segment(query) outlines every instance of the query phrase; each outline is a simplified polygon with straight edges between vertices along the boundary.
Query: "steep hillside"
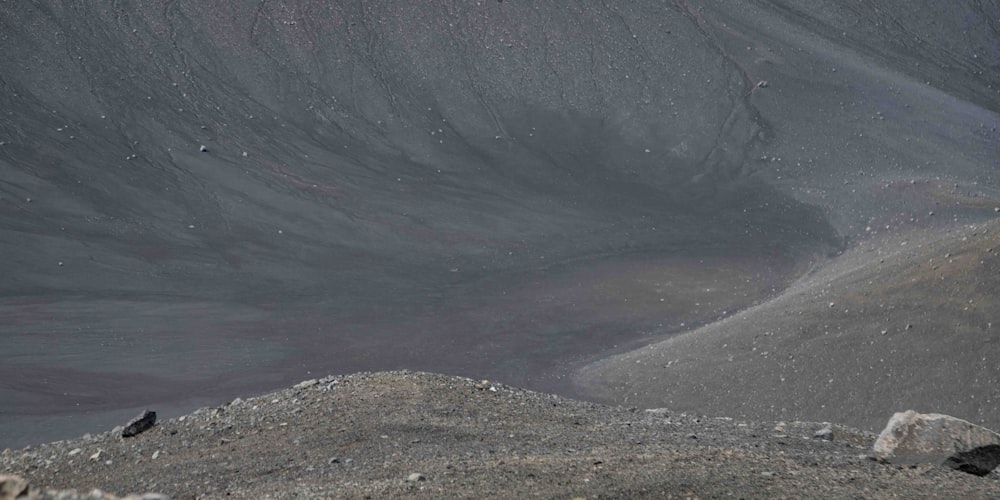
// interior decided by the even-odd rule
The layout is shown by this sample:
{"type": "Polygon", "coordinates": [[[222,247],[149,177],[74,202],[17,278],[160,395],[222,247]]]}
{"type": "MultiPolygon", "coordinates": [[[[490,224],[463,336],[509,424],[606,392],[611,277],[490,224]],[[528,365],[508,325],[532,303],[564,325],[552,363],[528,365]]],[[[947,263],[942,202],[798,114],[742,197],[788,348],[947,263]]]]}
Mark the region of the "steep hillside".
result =
{"type": "MultiPolygon", "coordinates": [[[[408,368],[503,380],[536,389],[576,395],[572,374],[588,362],[694,329],[774,299],[809,268],[838,265],[836,255],[882,244],[885,231],[929,231],[917,244],[997,216],[997,25],[1000,9],[995,1],[917,2],[641,1],[552,3],[429,0],[413,2],[238,1],[214,9],[201,2],[157,0],[104,3],[0,2],[0,292],[0,446],[42,442],[103,428],[150,404],[172,417],[204,405],[273,389],[317,373],[408,368]]],[[[948,402],[958,392],[934,378],[910,380],[923,401],[948,402]]],[[[796,414],[820,416],[828,402],[805,397],[811,383],[795,389],[796,414]]],[[[946,362],[969,367],[983,356],[966,351],[946,362]]],[[[990,376],[963,372],[958,382],[969,389],[990,376]]],[[[844,392],[874,398],[863,384],[844,392]]],[[[979,300],[955,291],[953,301],[979,300]]]]}

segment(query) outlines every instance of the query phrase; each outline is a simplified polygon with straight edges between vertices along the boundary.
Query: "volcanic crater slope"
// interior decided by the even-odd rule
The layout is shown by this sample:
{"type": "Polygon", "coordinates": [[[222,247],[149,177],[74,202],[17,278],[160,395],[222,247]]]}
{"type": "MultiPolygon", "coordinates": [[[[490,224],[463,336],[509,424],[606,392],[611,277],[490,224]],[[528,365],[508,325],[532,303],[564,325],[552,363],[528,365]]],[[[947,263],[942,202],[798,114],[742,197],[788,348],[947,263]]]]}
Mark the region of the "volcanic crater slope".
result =
{"type": "Polygon", "coordinates": [[[68,4],[45,1],[0,3],[0,273],[0,333],[5,357],[0,369],[0,447],[42,442],[108,427],[151,405],[168,417],[324,374],[409,368],[491,379],[557,393],[765,417],[834,419],[865,428],[911,402],[990,424],[996,412],[991,252],[967,245],[993,238],[998,192],[998,5],[996,1],[902,2],[640,0],[624,3],[257,1],[229,2],[224,10],[191,0],[68,4]],[[659,340],[687,346],[683,359],[658,346],[654,366],[616,357],[575,377],[582,365],[659,340]],[[735,312],[777,311],[737,330],[735,312]],[[836,270],[855,267],[873,284],[867,289],[836,270]],[[892,256],[903,241],[932,253],[892,256]],[[820,276],[829,277],[836,301],[821,295],[820,276]],[[865,264],[866,251],[900,267],[865,264]],[[800,321],[776,309],[780,303],[803,313],[800,321]],[[817,311],[804,297],[836,305],[817,311]],[[922,288],[891,273],[911,272],[922,288]]]}
{"type": "Polygon", "coordinates": [[[1000,357],[1000,323],[994,325],[1000,305],[1000,220],[947,231],[937,229],[910,232],[865,242],[791,285],[781,296],[710,325],[588,366],[578,379],[602,400],[645,407],[659,406],[755,419],[829,419],[876,432],[885,424],[886,416],[905,408],[924,408],[948,413],[993,428],[1000,428],[1000,376],[996,362],[1000,357]]]}

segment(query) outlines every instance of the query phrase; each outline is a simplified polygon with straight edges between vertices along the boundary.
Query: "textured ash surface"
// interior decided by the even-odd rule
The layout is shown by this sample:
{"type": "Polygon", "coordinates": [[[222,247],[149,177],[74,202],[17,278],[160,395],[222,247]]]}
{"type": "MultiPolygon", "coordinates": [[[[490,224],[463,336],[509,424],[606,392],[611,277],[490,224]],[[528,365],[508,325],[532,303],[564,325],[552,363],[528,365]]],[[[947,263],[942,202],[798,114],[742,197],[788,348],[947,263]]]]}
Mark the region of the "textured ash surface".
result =
{"type": "Polygon", "coordinates": [[[881,464],[866,458],[876,435],[825,423],[758,423],[669,412],[602,406],[514,388],[502,384],[422,373],[396,372],[329,377],[275,393],[199,410],[181,419],[166,420],[138,437],[124,440],[110,433],[21,450],[6,450],[0,458],[0,471],[17,473],[49,487],[120,492],[161,492],[177,498],[287,498],[292,496],[341,498],[531,496],[571,498],[695,496],[774,497],[941,497],[984,498],[1000,496],[1000,474],[979,477],[938,467],[905,468],[881,464]],[[828,426],[833,430],[832,440],[813,439],[813,433],[828,426]],[[412,474],[420,474],[424,480],[407,481],[412,474]]]}
{"type": "Polygon", "coordinates": [[[841,241],[823,215],[755,177],[747,164],[761,126],[747,107],[744,83],[679,6],[648,1],[621,8],[590,1],[568,6],[488,2],[236,2],[222,12],[192,1],[100,5],[0,2],[0,176],[0,272],[0,327],[7,360],[0,368],[0,443],[21,444],[68,437],[121,420],[154,403],[165,417],[322,373],[405,368],[497,378],[538,389],[572,392],[569,373],[587,359],[643,341],[655,332],[680,330],[710,321],[775,294],[817,255],[839,247],[841,241]]]}
{"type": "Polygon", "coordinates": [[[834,420],[873,431],[896,410],[938,411],[1000,428],[997,376],[997,272],[990,248],[999,201],[1000,5],[996,0],[914,1],[649,0],[561,3],[430,0],[399,2],[242,0],[218,10],[201,1],[167,0],[73,3],[43,1],[0,1],[0,429],[0,447],[46,442],[117,425],[149,405],[165,418],[327,373],[413,369],[502,380],[532,389],[626,404],[664,406],[737,417],[834,420]],[[678,341],[603,362],[606,378],[580,366],[672,337],[678,341]],[[919,261],[893,257],[904,241],[919,261]],[[991,229],[987,240],[971,235],[979,224],[991,229]]]}
{"type": "Polygon", "coordinates": [[[941,412],[992,428],[998,419],[995,409],[1000,402],[1000,353],[998,313],[1000,309],[1000,223],[994,222],[946,230],[907,232],[860,245],[792,285],[782,296],[706,327],[594,364],[582,370],[579,380],[604,400],[640,406],[663,406],[756,419],[806,418],[846,422],[871,431],[880,431],[891,414],[908,409],[941,412]]]}

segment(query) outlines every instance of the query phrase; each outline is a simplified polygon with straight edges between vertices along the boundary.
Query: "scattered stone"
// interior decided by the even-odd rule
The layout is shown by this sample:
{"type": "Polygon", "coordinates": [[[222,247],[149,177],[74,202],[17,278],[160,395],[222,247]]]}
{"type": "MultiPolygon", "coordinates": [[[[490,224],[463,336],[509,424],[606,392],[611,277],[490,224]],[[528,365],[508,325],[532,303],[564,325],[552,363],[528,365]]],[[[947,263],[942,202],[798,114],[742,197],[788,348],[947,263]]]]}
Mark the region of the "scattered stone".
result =
{"type": "Polygon", "coordinates": [[[18,476],[3,474],[0,477],[0,500],[13,500],[28,495],[30,485],[28,481],[18,476]]]}
{"type": "Polygon", "coordinates": [[[669,412],[667,408],[655,408],[653,409],[647,409],[645,410],[647,414],[652,416],[665,418],[669,416],[669,412]]]}
{"type": "Polygon", "coordinates": [[[19,476],[0,474],[0,500],[73,500],[77,499],[98,500],[170,500],[169,496],[157,493],[145,493],[140,495],[134,494],[122,497],[107,493],[99,489],[93,489],[88,492],[82,492],[74,489],[62,490],[43,489],[32,487],[29,481],[19,476]]]}
{"type": "Polygon", "coordinates": [[[911,410],[893,415],[873,446],[876,459],[894,464],[913,465],[925,463],[935,463],[968,473],[981,476],[988,474],[1000,464],[1000,435],[988,429],[957,418],[941,414],[922,414],[911,410]]]}
{"type": "Polygon", "coordinates": [[[831,427],[827,426],[817,431],[813,434],[813,438],[828,441],[832,441],[834,437],[833,435],[833,431],[831,427]]]}
{"type": "Polygon", "coordinates": [[[71,450],[68,453],[69,456],[74,456],[82,452],[82,449],[80,448],[75,448],[71,450]]]}
{"type": "Polygon", "coordinates": [[[303,389],[311,387],[318,384],[318,379],[310,379],[298,383],[293,386],[293,388],[298,389],[303,389]]]}
{"type": "MultiPolygon", "coordinates": [[[[5,452],[0,457],[0,472],[16,473],[31,479],[31,493],[36,493],[40,481],[60,481],[58,485],[93,485],[122,493],[140,488],[182,489],[207,496],[259,497],[263,487],[279,493],[291,491],[315,498],[398,496],[422,491],[431,496],[473,496],[472,491],[500,491],[500,496],[521,497],[525,493],[565,493],[568,483],[595,497],[606,491],[601,478],[611,478],[624,484],[648,470],[645,461],[629,461],[638,454],[672,456],[669,480],[705,470],[700,460],[725,457],[725,464],[715,464],[709,473],[734,468],[735,489],[779,496],[820,484],[811,491],[820,497],[861,496],[881,488],[907,498],[924,491],[952,493],[954,497],[996,497],[996,483],[938,468],[900,471],[861,460],[871,455],[852,445],[863,445],[870,451],[875,435],[824,422],[755,422],[672,413],[667,417],[666,409],[606,407],[527,392],[497,384],[505,397],[498,399],[469,387],[478,381],[434,376],[431,385],[418,376],[366,374],[342,378],[335,393],[320,390],[335,379],[321,378],[312,390],[284,390],[277,396],[254,396],[218,415],[212,407],[196,411],[182,421],[156,422],[159,428],[135,440],[122,440],[106,431],[92,443],[68,441],[5,452]],[[484,441],[438,440],[443,414],[459,420],[460,429],[485,429],[484,441]],[[290,470],[302,478],[292,486],[279,473],[268,477],[241,475],[257,469],[257,463],[279,471],[290,470]],[[221,462],[228,471],[252,479],[241,485],[225,477],[191,476],[213,472],[221,462]],[[400,398],[413,393],[436,398],[430,407],[422,396],[412,408],[399,404],[400,398]],[[835,446],[813,438],[815,431],[829,428],[836,433],[835,446]],[[252,452],[232,453],[215,445],[228,438],[252,452]],[[386,423],[379,408],[360,405],[391,403],[392,419],[386,423]],[[311,429],[326,433],[326,439],[310,442],[299,438],[311,429]],[[516,443],[534,441],[536,436],[553,437],[527,450],[516,443]],[[770,436],[768,426],[799,439],[781,440],[770,436]],[[535,460],[536,451],[556,457],[555,461],[535,460]],[[603,432],[615,440],[613,448],[601,443],[603,432]],[[525,424],[507,419],[519,414],[531,418],[525,424]],[[566,429],[575,422],[586,422],[589,429],[566,429]],[[795,464],[786,463],[785,452],[796,453],[795,464]],[[939,480],[941,489],[924,490],[939,480]],[[504,494],[508,486],[523,494],[504,494]],[[287,418],[287,432],[277,426],[287,418]],[[103,448],[90,462],[86,456],[103,448]],[[359,444],[341,449],[336,443],[359,444]],[[358,406],[366,413],[351,413],[358,406]]],[[[117,499],[110,495],[88,497],[83,493],[55,498],[117,499]]],[[[702,492],[707,497],[728,486],[702,492]]],[[[158,497],[131,495],[130,500],[158,497]]]]}
{"type": "Polygon", "coordinates": [[[121,437],[133,437],[153,427],[156,421],[156,412],[146,409],[136,417],[129,421],[121,432],[121,437]]]}
{"type": "Polygon", "coordinates": [[[199,151],[204,153],[209,151],[207,147],[205,145],[201,145],[199,149],[199,151]]]}

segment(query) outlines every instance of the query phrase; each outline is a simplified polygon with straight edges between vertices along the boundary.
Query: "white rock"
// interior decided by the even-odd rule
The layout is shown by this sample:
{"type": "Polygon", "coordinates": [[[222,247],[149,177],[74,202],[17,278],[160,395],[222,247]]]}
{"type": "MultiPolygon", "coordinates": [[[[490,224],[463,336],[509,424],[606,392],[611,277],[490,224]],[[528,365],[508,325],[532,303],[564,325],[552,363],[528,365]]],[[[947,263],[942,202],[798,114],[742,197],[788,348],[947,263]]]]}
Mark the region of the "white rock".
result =
{"type": "Polygon", "coordinates": [[[894,414],[878,438],[873,447],[876,458],[893,463],[906,464],[935,463],[976,475],[986,475],[1000,464],[1000,435],[988,429],[957,418],[941,414],[922,414],[911,410],[894,414]]]}
{"type": "Polygon", "coordinates": [[[29,487],[30,485],[28,481],[18,476],[4,474],[0,474],[0,498],[7,499],[24,498],[28,498],[29,487]]]}
{"type": "Polygon", "coordinates": [[[654,408],[652,409],[645,409],[646,414],[657,417],[665,418],[670,416],[668,408],[654,408]]]}
{"type": "Polygon", "coordinates": [[[294,385],[293,388],[298,389],[302,389],[314,386],[319,383],[317,379],[309,379],[294,385]]]}
{"type": "Polygon", "coordinates": [[[833,440],[833,431],[831,427],[828,426],[816,431],[813,435],[813,439],[818,439],[830,441],[833,440]]]}

